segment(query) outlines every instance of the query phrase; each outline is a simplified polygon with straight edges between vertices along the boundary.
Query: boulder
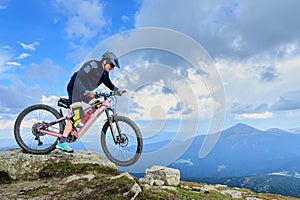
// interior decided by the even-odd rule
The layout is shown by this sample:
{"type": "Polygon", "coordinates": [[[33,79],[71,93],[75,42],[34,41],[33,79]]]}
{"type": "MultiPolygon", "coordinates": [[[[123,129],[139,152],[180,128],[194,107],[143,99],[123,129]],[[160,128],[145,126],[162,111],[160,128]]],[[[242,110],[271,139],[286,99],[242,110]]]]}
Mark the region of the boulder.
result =
{"type": "Polygon", "coordinates": [[[221,193],[223,194],[227,194],[231,195],[231,196],[234,200],[235,198],[240,199],[242,198],[242,192],[241,191],[231,190],[222,190],[221,193]]]}
{"type": "Polygon", "coordinates": [[[154,166],[150,169],[146,169],[145,174],[145,176],[141,181],[145,182],[151,185],[152,187],[154,184],[159,185],[174,186],[178,186],[180,182],[180,171],[177,169],[169,168],[162,166],[154,166]]]}

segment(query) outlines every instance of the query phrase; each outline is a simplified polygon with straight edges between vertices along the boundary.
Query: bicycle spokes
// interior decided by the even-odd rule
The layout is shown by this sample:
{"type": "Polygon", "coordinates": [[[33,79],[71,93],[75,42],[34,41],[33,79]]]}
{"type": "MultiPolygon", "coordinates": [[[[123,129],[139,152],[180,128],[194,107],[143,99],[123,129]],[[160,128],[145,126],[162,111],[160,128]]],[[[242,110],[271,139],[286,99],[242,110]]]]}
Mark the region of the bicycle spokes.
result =
{"type": "Polygon", "coordinates": [[[110,160],[118,165],[123,166],[127,166],[131,165],[136,162],[140,155],[142,148],[142,139],[139,130],[135,124],[128,118],[121,116],[116,116],[114,121],[118,123],[115,123],[110,124],[108,121],[104,126],[101,136],[101,144],[104,152],[110,160]],[[116,135],[116,141],[113,136],[113,131],[116,135]],[[118,129],[122,131],[120,135],[118,129]],[[120,127],[117,128],[116,124],[120,127]]]}
{"type": "Polygon", "coordinates": [[[61,117],[57,111],[51,107],[46,105],[39,104],[29,107],[22,112],[18,117],[15,124],[15,137],[18,143],[26,152],[40,154],[48,153],[54,149],[57,141],[57,137],[52,136],[48,134],[43,133],[42,131],[47,131],[59,134],[61,134],[65,125],[61,122],[57,123],[50,123],[61,117]]]}

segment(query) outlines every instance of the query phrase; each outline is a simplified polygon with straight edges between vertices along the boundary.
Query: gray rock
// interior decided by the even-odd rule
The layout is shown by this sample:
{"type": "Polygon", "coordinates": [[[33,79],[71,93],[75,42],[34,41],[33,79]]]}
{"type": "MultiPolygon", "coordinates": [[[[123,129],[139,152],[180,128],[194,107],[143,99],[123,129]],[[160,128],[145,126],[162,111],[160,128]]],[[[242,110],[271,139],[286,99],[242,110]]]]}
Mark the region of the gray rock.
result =
{"type": "Polygon", "coordinates": [[[94,163],[116,169],[116,165],[111,162],[107,160],[103,156],[96,152],[79,150],[71,154],[56,150],[55,150],[49,154],[45,155],[41,155],[29,154],[23,153],[21,149],[15,149],[13,150],[0,152],[0,171],[6,171],[12,179],[38,179],[38,173],[46,164],[50,162],[69,161],[73,163],[94,163]]]}
{"type": "Polygon", "coordinates": [[[160,180],[154,180],[154,181],[153,185],[156,186],[163,186],[164,185],[164,181],[160,180]]]}
{"type": "Polygon", "coordinates": [[[253,197],[246,197],[245,200],[263,200],[261,198],[253,197]]]}
{"type": "Polygon", "coordinates": [[[201,191],[210,191],[215,190],[213,191],[217,190],[215,186],[213,185],[205,185],[201,187],[201,191]]]}
{"type": "Polygon", "coordinates": [[[152,187],[156,180],[164,181],[164,185],[171,186],[178,186],[180,182],[180,171],[177,169],[169,168],[161,166],[154,166],[150,169],[146,169],[145,176],[143,180],[142,181],[149,183],[152,187]]]}
{"type": "Polygon", "coordinates": [[[227,194],[231,195],[232,198],[242,198],[242,192],[234,190],[222,190],[221,193],[223,194],[227,194]]]}
{"type": "Polygon", "coordinates": [[[136,198],[138,195],[142,190],[138,184],[136,183],[132,186],[131,190],[123,194],[123,196],[127,196],[128,194],[132,192],[133,194],[134,192],[134,196],[130,199],[132,200],[136,199],[136,198]]]}
{"type": "Polygon", "coordinates": [[[162,186],[159,188],[166,190],[170,190],[174,191],[178,188],[177,187],[171,186],[162,186]]]}
{"type": "Polygon", "coordinates": [[[129,174],[128,172],[125,172],[117,176],[111,177],[111,180],[118,179],[124,176],[131,180],[134,180],[134,177],[129,174]]]}
{"type": "Polygon", "coordinates": [[[91,174],[86,174],[88,175],[77,176],[79,175],[74,175],[70,176],[65,179],[65,183],[69,183],[73,181],[75,181],[81,179],[87,179],[89,181],[93,180],[95,177],[95,175],[91,174]]]}
{"type": "Polygon", "coordinates": [[[92,181],[95,177],[95,175],[93,174],[89,174],[81,176],[81,178],[87,179],[88,181],[92,181]]]}
{"type": "Polygon", "coordinates": [[[81,177],[77,175],[73,175],[71,176],[70,176],[65,179],[65,183],[69,183],[76,180],[79,180],[81,177]]]}

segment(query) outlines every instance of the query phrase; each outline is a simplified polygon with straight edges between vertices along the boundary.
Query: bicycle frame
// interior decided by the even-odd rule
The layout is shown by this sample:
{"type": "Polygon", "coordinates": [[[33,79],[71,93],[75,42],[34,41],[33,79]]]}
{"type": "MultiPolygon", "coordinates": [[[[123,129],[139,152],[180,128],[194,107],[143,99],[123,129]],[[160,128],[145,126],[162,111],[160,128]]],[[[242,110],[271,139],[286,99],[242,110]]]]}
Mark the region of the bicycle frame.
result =
{"type": "MultiPolygon", "coordinates": [[[[89,128],[100,115],[105,111],[108,119],[106,120],[112,121],[108,112],[107,108],[110,108],[109,111],[110,110],[115,114],[114,110],[112,109],[110,107],[109,100],[106,99],[106,100],[100,102],[96,104],[90,106],[84,110],[85,112],[87,111],[96,105],[101,103],[101,107],[95,110],[90,117],[86,123],[77,131],[76,129],[72,129],[71,133],[70,134],[74,135],[77,139],[77,140],[81,138],[86,132],[89,128]]],[[[44,129],[62,121],[67,120],[69,120],[72,116],[72,112],[70,108],[68,111],[68,115],[62,117],[54,121],[43,125],[39,128],[37,130],[41,133],[54,136],[60,138],[62,137],[62,134],[53,132],[54,131],[44,130],[44,129]]],[[[114,132],[111,126],[110,125],[113,134],[113,138],[115,139],[116,142],[116,137],[114,132]]],[[[118,129],[119,133],[120,133],[119,127],[117,125],[118,129]]]]}

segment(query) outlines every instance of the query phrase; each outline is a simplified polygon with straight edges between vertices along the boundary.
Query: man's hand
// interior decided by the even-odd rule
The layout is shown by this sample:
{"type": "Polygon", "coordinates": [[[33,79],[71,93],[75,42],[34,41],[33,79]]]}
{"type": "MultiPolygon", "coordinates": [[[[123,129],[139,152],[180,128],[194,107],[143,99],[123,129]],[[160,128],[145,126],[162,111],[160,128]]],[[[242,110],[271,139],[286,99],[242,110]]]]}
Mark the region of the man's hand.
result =
{"type": "Polygon", "coordinates": [[[84,92],[84,95],[92,99],[95,98],[95,93],[94,95],[93,91],[87,90],[84,92]]]}
{"type": "Polygon", "coordinates": [[[117,95],[121,96],[128,91],[125,90],[121,90],[123,91],[118,90],[117,93],[117,95]]]}

